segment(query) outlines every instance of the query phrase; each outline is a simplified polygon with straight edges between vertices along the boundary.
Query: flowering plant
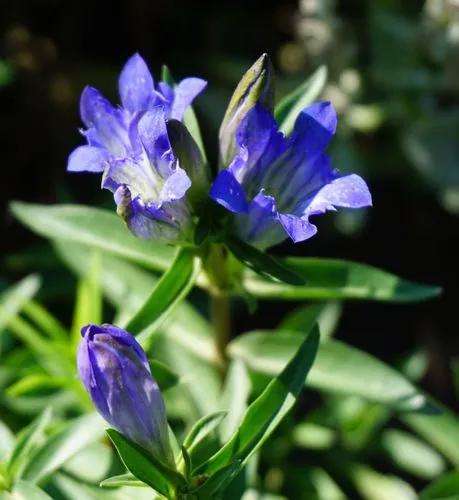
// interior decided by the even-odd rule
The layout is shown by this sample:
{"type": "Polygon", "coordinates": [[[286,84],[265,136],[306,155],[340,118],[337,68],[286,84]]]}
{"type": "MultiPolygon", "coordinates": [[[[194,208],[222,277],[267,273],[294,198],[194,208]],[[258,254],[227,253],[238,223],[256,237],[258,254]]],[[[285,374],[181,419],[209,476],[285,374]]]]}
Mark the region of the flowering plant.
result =
{"type": "MultiPolygon", "coordinates": [[[[117,212],[80,206],[41,207],[19,202],[13,205],[13,213],[33,230],[51,239],[62,258],[80,277],[71,335],[57,321],[35,305],[29,312],[48,332],[47,344],[21,321],[11,324],[33,348],[41,363],[39,384],[66,396],[56,415],[82,413],[68,425],[53,431],[51,413],[43,412],[11,450],[0,470],[0,486],[12,492],[24,487],[45,495],[39,486],[47,483],[58,492],[77,486],[67,482],[72,457],[84,462],[85,451],[98,463],[106,452],[113,459],[112,450],[99,441],[106,423],[88,409],[95,407],[110,428],[106,431],[121,460],[96,477],[108,498],[140,498],[148,497],[176,499],[261,498],[258,462],[267,450],[261,446],[283,430],[287,437],[274,453],[292,453],[293,447],[326,450],[352,482],[373,477],[364,466],[349,469],[332,447],[339,446],[337,436],[351,444],[344,453],[356,453],[367,424],[373,432],[392,416],[414,429],[449,458],[459,459],[443,435],[430,432],[431,414],[442,412],[438,404],[418,389],[409,371],[398,371],[358,349],[330,338],[341,312],[337,300],[410,302],[432,298],[440,290],[408,281],[368,265],[348,261],[306,257],[273,257],[271,248],[283,242],[300,243],[317,235],[316,217],[338,209],[358,209],[373,206],[369,187],[361,175],[340,172],[326,151],[337,129],[337,115],[331,102],[320,100],[322,72],[275,105],[273,68],[266,53],[244,75],[232,96],[219,130],[219,159],[209,163],[191,104],[207,86],[205,80],[189,77],[175,84],[169,72],[156,84],[144,60],[137,53],[128,60],[119,77],[120,107],[114,107],[95,89],[87,86],[81,95],[80,112],[87,144],[76,148],[68,158],[67,171],[101,173],[101,185],[112,192],[117,212]],[[258,300],[323,301],[300,308],[286,317],[277,330],[258,330],[235,336],[232,323],[234,298],[244,299],[251,310],[258,300]],[[306,386],[324,394],[324,404],[291,430],[284,423],[306,386]],[[195,285],[207,294],[209,321],[186,298],[195,285]],[[116,309],[112,324],[103,323],[103,296],[116,309]],[[331,405],[343,408],[337,423],[328,418],[331,405]],[[76,351],[79,380],[74,380],[76,351]],[[356,421],[358,437],[350,431],[356,421]],[[33,450],[32,460],[23,450],[33,450]]],[[[312,498],[342,498],[340,487],[328,476],[326,460],[311,471],[312,498]]],[[[37,290],[38,282],[32,277],[5,296],[9,307],[18,307],[37,290]]],[[[445,468],[442,456],[430,449],[436,469],[445,468]]],[[[285,490],[296,498],[304,486],[287,485],[285,490]]],[[[453,415],[442,417],[459,437],[453,415]]],[[[85,495],[100,495],[90,488],[85,495]]]]}

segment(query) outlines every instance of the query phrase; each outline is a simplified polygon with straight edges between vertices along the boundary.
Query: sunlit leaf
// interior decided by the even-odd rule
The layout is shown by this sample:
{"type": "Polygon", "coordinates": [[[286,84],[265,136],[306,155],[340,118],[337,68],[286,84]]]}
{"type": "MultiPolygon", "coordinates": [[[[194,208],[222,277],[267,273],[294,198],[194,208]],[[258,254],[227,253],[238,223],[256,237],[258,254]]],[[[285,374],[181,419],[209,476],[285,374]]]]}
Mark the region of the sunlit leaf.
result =
{"type": "Polygon", "coordinates": [[[104,425],[100,417],[94,414],[89,414],[77,418],[67,423],[64,428],[51,435],[32,455],[28,464],[23,473],[23,478],[34,483],[38,483],[51,474],[60,467],[68,460],[81,450],[103,436],[104,432],[104,425]]]}
{"type": "Polygon", "coordinates": [[[245,463],[250,457],[268,438],[283,418],[293,406],[304,384],[305,379],[313,363],[317,350],[319,339],[319,334],[317,328],[312,331],[293,353],[291,358],[281,373],[273,379],[263,392],[249,407],[239,427],[229,441],[199,469],[198,473],[212,474],[238,460],[245,463]]]}
{"type": "Polygon", "coordinates": [[[76,205],[56,205],[52,206],[31,204],[22,202],[15,202],[11,204],[12,213],[24,224],[38,234],[52,240],[63,240],[75,243],[82,243],[101,250],[136,262],[154,270],[163,270],[167,268],[173,257],[173,251],[170,247],[150,241],[141,240],[132,235],[115,213],[105,210],[76,205]]]}
{"type": "MultiPolygon", "coordinates": [[[[371,355],[336,340],[326,340],[320,345],[316,360],[307,379],[307,385],[316,389],[334,393],[355,395],[402,410],[420,410],[425,403],[425,397],[404,376],[371,355]]],[[[279,331],[258,331],[245,334],[232,341],[229,346],[230,356],[242,359],[250,369],[269,375],[276,375],[282,370],[303,340],[303,336],[297,332],[279,331]]]]}
{"type": "Polygon", "coordinates": [[[283,98],[277,105],[275,109],[275,117],[280,126],[281,130],[288,135],[292,130],[296,119],[300,112],[307,106],[316,100],[322,92],[327,80],[327,67],[321,66],[301,85],[292,92],[283,98]]]}
{"type": "Polygon", "coordinates": [[[246,289],[255,296],[263,299],[280,300],[337,300],[341,299],[354,300],[371,300],[391,302],[410,302],[424,300],[439,295],[441,289],[437,287],[419,284],[401,279],[395,275],[368,265],[347,261],[317,258],[290,257],[292,258],[279,259],[295,273],[304,278],[306,284],[302,286],[292,286],[287,284],[267,280],[254,273],[247,272],[244,282],[246,289]]]}
{"type": "Polygon", "coordinates": [[[181,475],[165,466],[150,455],[141,447],[131,442],[121,434],[113,429],[108,429],[107,433],[115,446],[124,464],[131,473],[141,481],[149,485],[157,491],[169,498],[177,488],[184,485],[185,480],[181,475]]]}

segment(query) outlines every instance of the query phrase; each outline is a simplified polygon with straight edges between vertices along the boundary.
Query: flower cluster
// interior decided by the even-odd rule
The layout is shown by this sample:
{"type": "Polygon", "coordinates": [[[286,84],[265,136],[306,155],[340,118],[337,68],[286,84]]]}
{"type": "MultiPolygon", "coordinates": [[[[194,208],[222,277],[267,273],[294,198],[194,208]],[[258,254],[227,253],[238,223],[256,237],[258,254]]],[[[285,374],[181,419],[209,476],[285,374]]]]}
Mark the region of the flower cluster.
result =
{"type": "Polygon", "coordinates": [[[173,88],[164,81],[156,84],[144,60],[137,54],[129,59],[122,71],[119,80],[119,91],[122,107],[114,107],[94,87],[86,87],[81,95],[80,106],[81,119],[87,128],[82,132],[88,144],[77,148],[69,157],[67,169],[74,172],[103,172],[102,187],[112,191],[120,214],[136,236],[146,239],[154,239],[170,242],[185,239],[190,231],[190,207],[185,194],[191,186],[191,180],[172,149],[165,120],[171,119],[180,121],[193,100],[206,86],[206,81],[196,78],[186,78],[173,88]]]}
{"type": "Polygon", "coordinates": [[[209,197],[231,212],[226,227],[240,238],[262,249],[276,244],[289,237],[295,242],[306,240],[317,232],[317,228],[309,218],[340,207],[357,208],[371,205],[371,195],[364,180],[356,174],[340,175],[333,167],[325,151],[336,129],[337,119],[333,106],[328,102],[318,102],[304,109],[298,116],[292,134],[287,137],[280,131],[272,112],[273,102],[271,67],[268,56],[263,55],[244,76],[232,97],[220,130],[220,153],[221,169],[208,192],[207,171],[198,147],[181,121],[187,108],[207,84],[199,78],[188,78],[173,87],[164,82],[155,83],[143,59],[135,54],[126,64],[119,77],[119,90],[122,106],[115,109],[95,88],[87,87],[81,97],[81,117],[87,128],[83,133],[89,145],[78,147],[69,158],[68,171],[103,172],[102,187],[113,191],[118,211],[136,236],[171,243],[192,239],[196,219],[200,215],[195,199],[209,197]]]}

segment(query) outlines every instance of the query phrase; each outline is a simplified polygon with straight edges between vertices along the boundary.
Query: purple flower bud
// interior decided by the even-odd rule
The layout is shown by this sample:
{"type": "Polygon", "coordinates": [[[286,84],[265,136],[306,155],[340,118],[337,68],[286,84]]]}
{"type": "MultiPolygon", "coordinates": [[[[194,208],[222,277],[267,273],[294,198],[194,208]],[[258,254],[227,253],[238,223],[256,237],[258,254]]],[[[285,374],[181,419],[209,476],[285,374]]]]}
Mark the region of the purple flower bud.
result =
{"type": "Polygon", "coordinates": [[[132,335],[118,327],[108,324],[102,325],[87,325],[81,329],[82,339],[79,346],[77,361],[80,377],[96,408],[106,421],[129,439],[146,449],[159,460],[171,466],[175,466],[168,435],[168,427],[164,402],[157,384],[152,376],[146,355],[142,348],[132,335]]]}

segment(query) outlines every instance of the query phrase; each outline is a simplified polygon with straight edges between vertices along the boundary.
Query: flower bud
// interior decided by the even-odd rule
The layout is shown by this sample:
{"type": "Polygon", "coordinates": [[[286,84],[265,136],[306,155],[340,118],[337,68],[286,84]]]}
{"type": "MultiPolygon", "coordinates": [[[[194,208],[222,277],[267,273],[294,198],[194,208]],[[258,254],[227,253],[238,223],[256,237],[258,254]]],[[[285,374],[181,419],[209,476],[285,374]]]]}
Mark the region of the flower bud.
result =
{"type": "Polygon", "coordinates": [[[222,168],[226,168],[238,152],[238,148],[235,139],[236,130],[249,111],[255,104],[260,103],[267,109],[272,111],[274,106],[273,70],[269,56],[264,53],[251,67],[244,75],[238,85],[231,99],[222,122],[219,133],[220,145],[220,160],[222,168]]]}
{"type": "Polygon", "coordinates": [[[146,449],[157,459],[170,466],[174,466],[174,461],[169,440],[165,406],[158,386],[152,376],[146,354],[132,335],[118,327],[107,324],[100,325],[87,325],[81,329],[82,339],[79,346],[77,362],[80,377],[96,408],[106,421],[129,439],[146,449]]]}
{"type": "Polygon", "coordinates": [[[167,130],[170,143],[173,151],[178,161],[179,167],[183,169],[191,181],[191,186],[187,192],[187,197],[191,205],[195,209],[199,209],[203,202],[207,200],[207,195],[210,185],[210,173],[199,148],[189,131],[183,123],[174,119],[170,119],[167,123],[167,130]]]}

